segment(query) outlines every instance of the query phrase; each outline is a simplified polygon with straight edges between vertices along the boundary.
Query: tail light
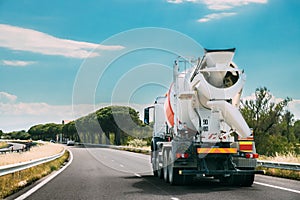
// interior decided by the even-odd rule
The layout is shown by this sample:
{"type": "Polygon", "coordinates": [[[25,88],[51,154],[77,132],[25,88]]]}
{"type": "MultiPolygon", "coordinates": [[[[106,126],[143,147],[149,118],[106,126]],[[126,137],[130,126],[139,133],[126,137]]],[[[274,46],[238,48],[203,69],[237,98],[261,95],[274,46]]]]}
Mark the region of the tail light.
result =
{"type": "Polygon", "coordinates": [[[189,157],[189,154],[187,153],[176,153],[176,158],[184,158],[185,159],[189,157]]]}
{"type": "Polygon", "coordinates": [[[258,158],[259,156],[259,154],[255,153],[254,154],[250,153],[246,153],[245,156],[247,158],[258,158]]]}
{"type": "Polygon", "coordinates": [[[259,158],[259,154],[255,153],[254,155],[253,153],[253,158],[259,158]]]}

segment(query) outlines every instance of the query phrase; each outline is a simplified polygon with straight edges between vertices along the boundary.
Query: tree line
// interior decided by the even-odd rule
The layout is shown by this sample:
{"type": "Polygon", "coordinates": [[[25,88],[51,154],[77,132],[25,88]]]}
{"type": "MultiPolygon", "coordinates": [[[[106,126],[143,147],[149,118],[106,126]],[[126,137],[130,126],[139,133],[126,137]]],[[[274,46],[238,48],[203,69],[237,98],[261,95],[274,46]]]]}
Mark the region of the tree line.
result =
{"type": "Polygon", "coordinates": [[[1,130],[0,131],[0,138],[5,139],[15,139],[26,140],[30,138],[31,137],[29,133],[24,130],[18,131],[16,131],[5,133],[1,130]]]}
{"type": "Polygon", "coordinates": [[[151,127],[145,126],[139,118],[139,113],[132,108],[125,106],[109,106],[100,109],[90,114],[65,124],[55,124],[53,123],[36,125],[31,127],[28,132],[33,140],[45,140],[43,141],[56,140],[61,135],[64,140],[73,140],[78,142],[87,143],[109,144],[122,145],[127,145],[128,141],[136,138],[145,139],[150,143],[152,132],[151,127]]]}

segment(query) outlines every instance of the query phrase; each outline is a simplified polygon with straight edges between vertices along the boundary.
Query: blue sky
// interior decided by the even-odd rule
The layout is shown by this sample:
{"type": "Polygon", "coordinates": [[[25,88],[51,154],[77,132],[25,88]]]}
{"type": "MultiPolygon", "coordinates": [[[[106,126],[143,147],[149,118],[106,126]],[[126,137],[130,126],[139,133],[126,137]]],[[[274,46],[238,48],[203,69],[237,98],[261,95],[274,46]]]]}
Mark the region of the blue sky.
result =
{"type": "MultiPolygon", "coordinates": [[[[206,48],[237,48],[234,61],[248,74],[243,96],[251,96],[257,87],[266,86],[277,99],[289,97],[295,100],[289,105],[296,118],[300,118],[300,93],[298,88],[300,81],[298,77],[300,73],[300,18],[299,14],[300,4],[298,0],[176,0],[119,0],[101,1],[97,0],[81,1],[75,0],[71,1],[5,0],[0,0],[0,130],[9,131],[29,128],[34,124],[50,122],[58,123],[63,119],[73,119],[72,108],[76,107],[78,115],[94,109],[94,104],[101,105],[112,101],[122,103],[127,100],[134,104],[147,104],[152,103],[155,96],[163,93],[171,80],[171,74],[167,73],[177,55],[172,52],[164,51],[160,49],[144,49],[130,52],[126,50],[140,47],[142,43],[137,42],[144,41],[160,45],[166,49],[176,49],[186,55],[198,57],[202,53],[196,48],[189,48],[188,43],[182,43],[171,37],[144,33],[138,35],[130,34],[125,37],[129,30],[153,27],[168,29],[188,37],[206,48]],[[97,79],[96,88],[91,88],[93,99],[74,99],[74,87],[76,97],[76,84],[88,84],[88,80],[79,82],[80,75],[92,60],[98,63],[123,52],[128,52],[112,63],[102,76],[97,79]],[[135,75],[137,81],[141,81],[140,87],[134,88],[129,85],[131,74],[135,75]],[[148,84],[141,82],[147,76],[148,84]],[[132,91],[128,93],[125,87],[131,87],[132,91]],[[148,69],[147,75],[142,69],[148,69]],[[151,76],[156,77],[151,81],[151,76]]],[[[91,76],[96,74],[90,71],[91,76]]]]}

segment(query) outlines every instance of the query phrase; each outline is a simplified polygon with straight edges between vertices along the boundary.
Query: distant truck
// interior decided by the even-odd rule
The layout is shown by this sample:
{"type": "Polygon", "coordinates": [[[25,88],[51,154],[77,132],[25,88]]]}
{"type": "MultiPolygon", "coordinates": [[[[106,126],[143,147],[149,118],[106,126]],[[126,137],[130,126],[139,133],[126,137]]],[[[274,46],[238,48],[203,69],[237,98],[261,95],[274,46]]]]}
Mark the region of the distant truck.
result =
{"type": "Polygon", "coordinates": [[[192,66],[179,73],[179,60],[175,61],[173,69],[173,82],[169,90],[165,96],[157,97],[153,106],[145,108],[144,113],[144,122],[149,125],[149,111],[153,109],[154,130],[151,145],[151,161],[154,175],[163,179],[173,185],[190,184],[194,176],[207,177],[213,177],[225,184],[245,186],[252,186],[255,174],[264,172],[255,170],[258,156],[256,152],[255,145],[251,129],[247,125],[239,110],[240,99],[245,80],[245,75],[232,60],[234,55],[235,49],[212,50],[205,49],[205,53],[202,59],[198,59],[195,63],[189,62],[192,66]]]}

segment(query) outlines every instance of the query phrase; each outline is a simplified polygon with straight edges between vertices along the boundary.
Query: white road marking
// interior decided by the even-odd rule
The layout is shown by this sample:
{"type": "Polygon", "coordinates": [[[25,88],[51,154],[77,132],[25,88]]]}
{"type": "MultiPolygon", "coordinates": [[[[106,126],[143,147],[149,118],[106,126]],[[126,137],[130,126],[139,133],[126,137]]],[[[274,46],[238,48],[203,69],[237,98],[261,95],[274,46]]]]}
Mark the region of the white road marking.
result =
{"type": "Polygon", "coordinates": [[[278,186],[276,186],[264,183],[256,182],[253,183],[255,184],[262,185],[268,187],[274,188],[287,191],[296,193],[300,194],[300,191],[299,190],[295,190],[291,189],[278,186]]]}
{"type": "Polygon", "coordinates": [[[14,200],[21,200],[25,199],[42,187],[58,175],[62,172],[71,164],[73,160],[73,156],[72,152],[68,149],[70,154],[70,159],[68,163],[62,168],[58,171],[54,173],[47,178],[31,189],[22,195],[21,195],[14,200]]]}
{"type": "Polygon", "coordinates": [[[171,200],[181,200],[179,198],[173,197],[172,196],[171,200]]]}
{"type": "Polygon", "coordinates": [[[136,173],[134,175],[138,177],[140,177],[142,176],[136,173]]]}

